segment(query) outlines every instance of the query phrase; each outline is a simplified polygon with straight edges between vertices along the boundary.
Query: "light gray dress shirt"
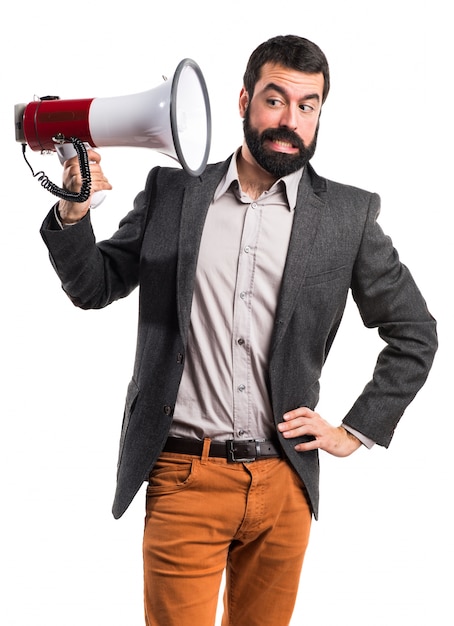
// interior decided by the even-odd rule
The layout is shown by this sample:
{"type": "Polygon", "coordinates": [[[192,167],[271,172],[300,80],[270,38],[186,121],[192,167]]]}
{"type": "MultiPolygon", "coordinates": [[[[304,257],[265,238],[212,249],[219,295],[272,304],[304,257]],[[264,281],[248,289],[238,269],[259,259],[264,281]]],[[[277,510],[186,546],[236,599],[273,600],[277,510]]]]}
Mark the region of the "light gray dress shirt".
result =
{"type": "Polygon", "coordinates": [[[205,437],[218,440],[272,438],[275,428],[267,388],[268,353],[275,313],[293,220],[294,209],[302,170],[281,179],[254,201],[240,189],[235,155],[227,172],[217,189],[205,223],[198,260],[185,365],[174,413],[171,435],[201,439],[205,437]]]}

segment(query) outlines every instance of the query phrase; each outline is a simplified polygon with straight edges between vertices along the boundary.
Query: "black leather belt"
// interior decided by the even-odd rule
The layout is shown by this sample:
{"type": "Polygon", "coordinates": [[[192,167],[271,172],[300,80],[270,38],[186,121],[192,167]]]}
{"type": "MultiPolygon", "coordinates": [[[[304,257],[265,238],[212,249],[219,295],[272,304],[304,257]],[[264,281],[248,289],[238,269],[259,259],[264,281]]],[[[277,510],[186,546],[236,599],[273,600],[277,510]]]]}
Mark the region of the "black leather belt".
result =
{"type": "MultiPolygon", "coordinates": [[[[244,462],[251,462],[259,459],[266,458],[281,457],[282,453],[281,448],[275,442],[268,440],[229,440],[224,442],[216,441],[210,441],[209,456],[211,457],[224,458],[231,462],[239,463],[244,462]]],[[[204,441],[200,440],[171,437],[169,437],[163,451],[200,456],[202,455],[204,441]]]]}

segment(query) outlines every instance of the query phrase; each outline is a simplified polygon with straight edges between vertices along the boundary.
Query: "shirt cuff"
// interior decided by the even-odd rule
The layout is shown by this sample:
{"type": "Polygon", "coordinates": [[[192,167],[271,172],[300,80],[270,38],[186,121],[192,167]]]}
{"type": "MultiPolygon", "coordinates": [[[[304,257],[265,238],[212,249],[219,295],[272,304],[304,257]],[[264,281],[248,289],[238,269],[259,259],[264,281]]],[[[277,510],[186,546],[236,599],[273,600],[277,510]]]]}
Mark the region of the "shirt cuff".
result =
{"type": "Polygon", "coordinates": [[[363,445],[369,449],[371,449],[375,444],[375,442],[361,433],[355,429],[343,423],[342,422],[342,427],[357,438],[363,445]]]}

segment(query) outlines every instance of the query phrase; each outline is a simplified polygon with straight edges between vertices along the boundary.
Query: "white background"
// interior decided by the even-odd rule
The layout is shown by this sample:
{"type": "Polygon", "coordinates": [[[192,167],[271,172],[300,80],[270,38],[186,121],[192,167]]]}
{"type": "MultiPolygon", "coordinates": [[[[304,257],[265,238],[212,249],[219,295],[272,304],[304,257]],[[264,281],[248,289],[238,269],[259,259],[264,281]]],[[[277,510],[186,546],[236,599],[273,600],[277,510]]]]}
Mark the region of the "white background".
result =
{"type": "MultiPolygon", "coordinates": [[[[381,193],[382,223],[415,277],[439,324],[440,348],[429,381],[406,412],[389,449],[362,450],[345,460],[322,455],[320,520],[314,524],[292,625],[309,624],[325,626],[447,626],[454,623],[452,608],[452,453],[453,441],[451,293],[452,271],[452,35],[447,0],[384,0],[375,3],[359,0],[268,3],[258,0],[211,3],[201,1],[102,3],[25,0],[11,9],[1,23],[2,94],[0,108],[2,202],[1,235],[1,304],[0,571],[1,576],[0,623],[5,626],[139,626],[143,624],[141,553],[144,495],[141,491],[121,521],[113,521],[110,511],[114,490],[117,450],[125,391],[133,368],[137,294],[102,311],[77,311],[62,293],[39,234],[39,226],[54,200],[31,175],[14,138],[13,104],[50,94],[67,99],[132,94],[158,86],[163,74],[171,77],[179,61],[187,56],[199,62],[208,85],[213,115],[212,161],[224,159],[242,142],[242,128],[237,103],[247,57],[260,42],[276,34],[296,33],[316,41],[329,57],[333,88],[323,111],[319,143],[313,165],[321,175],[381,193]]],[[[372,331],[363,330],[357,311],[350,303],[323,377],[320,413],[337,424],[368,380],[380,343],[372,331]]],[[[110,148],[101,150],[105,170],[115,189],[92,216],[98,238],[110,236],[142,187],[148,170],[156,164],[174,165],[168,157],[149,150],[110,148]]],[[[27,151],[31,164],[59,182],[61,170],[57,157],[27,151]]]]}

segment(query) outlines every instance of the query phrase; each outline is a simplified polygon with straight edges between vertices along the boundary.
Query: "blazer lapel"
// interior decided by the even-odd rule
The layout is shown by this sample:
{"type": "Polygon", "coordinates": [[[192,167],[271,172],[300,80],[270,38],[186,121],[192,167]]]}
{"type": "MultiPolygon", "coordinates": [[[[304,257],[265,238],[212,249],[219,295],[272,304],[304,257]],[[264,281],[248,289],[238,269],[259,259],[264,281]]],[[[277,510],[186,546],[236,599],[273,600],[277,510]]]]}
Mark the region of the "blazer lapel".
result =
{"type": "Polygon", "coordinates": [[[189,325],[198,254],[206,215],[213,198],[216,189],[220,181],[227,170],[230,160],[230,159],[218,165],[208,166],[202,176],[193,179],[185,189],[181,216],[177,276],[178,317],[180,329],[184,342],[186,342],[189,325]]]}
{"type": "Polygon", "coordinates": [[[309,164],[305,170],[299,188],[292,230],[276,313],[275,322],[270,351],[271,357],[283,337],[297,301],[297,295],[305,277],[307,264],[316,235],[324,203],[323,197],[325,189],[325,180],[317,176],[309,164]]]}

